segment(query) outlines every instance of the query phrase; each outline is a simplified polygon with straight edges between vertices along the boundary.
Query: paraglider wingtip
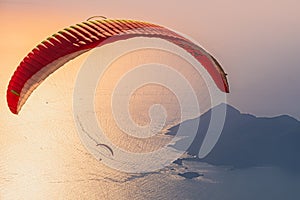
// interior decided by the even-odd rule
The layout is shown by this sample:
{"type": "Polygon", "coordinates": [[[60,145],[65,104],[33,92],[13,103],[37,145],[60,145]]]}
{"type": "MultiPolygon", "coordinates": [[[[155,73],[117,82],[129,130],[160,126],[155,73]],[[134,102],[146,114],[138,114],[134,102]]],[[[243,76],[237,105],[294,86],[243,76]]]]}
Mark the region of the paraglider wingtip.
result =
{"type": "Polygon", "coordinates": [[[18,115],[19,111],[18,113],[18,110],[10,109],[10,110],[14,115],[18,115]]]}

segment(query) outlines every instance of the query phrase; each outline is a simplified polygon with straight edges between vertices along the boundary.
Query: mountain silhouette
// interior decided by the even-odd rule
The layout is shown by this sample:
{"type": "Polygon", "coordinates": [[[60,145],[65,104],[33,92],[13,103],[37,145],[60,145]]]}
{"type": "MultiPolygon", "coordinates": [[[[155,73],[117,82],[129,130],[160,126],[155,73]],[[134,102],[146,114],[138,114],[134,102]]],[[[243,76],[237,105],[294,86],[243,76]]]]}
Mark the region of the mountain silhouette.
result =
{"type": "MultiPolygon", "coordinates": [[[[284,115],[273,117],[258,117],[248,114],[243,114],[232,106],[225,104],[220,104],[212,109],[217,109],[226,106],[227,108],[225,121],[221,136],[211,152],[205,157],[198,160],[200,161],[215,165],[229,165],[237,168],[241,168],[259,166],[278,166],[287,169],[300,171],[300,122],[290,116],[284,115]]],[[[211,109],[199,117],[200,118],[199,127],[196,136],[191,145],[188,149],[187,153],[197,157],[209,124],[211,115],[211,109]]],[[[168,135],[176,135],[179,126],[189,127],[195,119],[187,120],[169,129],[168,135]]],[[[180,149],[181,144],[186,141],[186,137],[174,143],[173,148],[180,149]]],[[[186,136],[189,136],[189,131],[186,131],[186,136]]]]}

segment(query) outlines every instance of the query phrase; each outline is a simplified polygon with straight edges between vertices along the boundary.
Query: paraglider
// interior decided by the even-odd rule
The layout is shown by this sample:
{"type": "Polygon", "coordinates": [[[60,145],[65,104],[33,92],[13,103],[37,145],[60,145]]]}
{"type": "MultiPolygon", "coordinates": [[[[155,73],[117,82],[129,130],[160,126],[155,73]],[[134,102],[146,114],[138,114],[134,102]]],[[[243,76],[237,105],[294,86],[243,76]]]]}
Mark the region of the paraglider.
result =
{"type": "Polygon", "coordinates": [[[112,148],[107,145],[102,143],[99,143],[95,146],[100,146],[104,147],[110,152],[113,157],[114,154],[112,148]]]}
{"type": "Polygon", "coordinates": [[[90,17],[89,20],[69,27],[62,30],[48,38],[36,46],[21,62],[14,73],[9,83],[7,91],[7,102],[11,113],[18,114],[25,103],[33,91],[52,73],[69,61],[86,52],[96,47],[100,47],[106,44],[135,37],[154,37],[166,40],[184,49],[199,61],[208,72],[219,89],[224,92],[230,92],[225,73],[216,59],[202,48],[180,35],[164,27],[146,22],[130,20],[119,20],[111,19],[93,20],[90,17]]]}

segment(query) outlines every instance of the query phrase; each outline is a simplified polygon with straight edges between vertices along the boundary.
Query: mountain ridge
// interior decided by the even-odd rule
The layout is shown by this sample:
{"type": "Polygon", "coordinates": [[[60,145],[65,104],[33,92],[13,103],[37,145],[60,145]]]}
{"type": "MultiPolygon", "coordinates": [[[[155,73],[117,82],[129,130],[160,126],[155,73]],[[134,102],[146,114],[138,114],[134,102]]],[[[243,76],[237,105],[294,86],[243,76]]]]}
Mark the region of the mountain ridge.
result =
{"type": "MultiPolygon", "coordinates": [[[[225,104],[220,104],[212,109],[217,109],[226,106],[226,116],[223,129],[220,137],[214,148],[212,150],[207,156],[201,159],[197,158],[202,162],[206,162],[215,165],[229,165],[238,168],[261,166],[278,166],[286,169],[299,170],[300,172],[300,159],[297,155],[300,151],[300,121],[288,115],[281,115],[273,117],[259,117],[249,114],[242,113],[231,105],[225,104]]],[[[198,131],[191,145],[187,150],[187,154],[197,157],[210,122],[211,110],[209,110],[198,118],[185,121],[169,129],[167,135],[175,135],[180,125],[184,125],[187,127],[196,120],[200,119],[198,131]]],[[[186,137],[176,142],[172,147],[181,150],[180,146],[186,141],[186,137]]],[[[188,129],[184,136],[189,136],[188,129]]]]}

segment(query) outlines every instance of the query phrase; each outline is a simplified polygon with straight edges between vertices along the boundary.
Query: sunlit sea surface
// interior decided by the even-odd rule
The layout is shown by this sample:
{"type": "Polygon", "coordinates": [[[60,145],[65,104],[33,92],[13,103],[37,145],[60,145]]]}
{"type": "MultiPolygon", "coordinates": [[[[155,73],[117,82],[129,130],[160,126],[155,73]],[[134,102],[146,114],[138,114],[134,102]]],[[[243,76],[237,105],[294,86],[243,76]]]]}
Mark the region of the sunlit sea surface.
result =
{"type": "Polygon", "coordinates": [[[1,163],[0,174],[1,178],[0,183],[1,199],[194,199],[205,200],[216,199],[220,200],[227,199],[295,199],[300,196],[299,187],[299,180],[291,175],[276,169],[270,168],[258,168],[238,170],[231,170],[227,167],[217,167],[190,161],[183,162],[182,166],[174,164],[159,171],[147,174],[126,174],[111,169],[105,166],[94,158],[84,149],[76,136],[62,133],[68,130],[63,130],[55,133],[50,131],[40,132],[32,132],[36,135],[26,134],[21,134],[19,139],[5,145],[1,145],[1,163]],[[177,174],[190,171],[201,173],[204,175],[193,179],[185,179],[177,174]]]}

